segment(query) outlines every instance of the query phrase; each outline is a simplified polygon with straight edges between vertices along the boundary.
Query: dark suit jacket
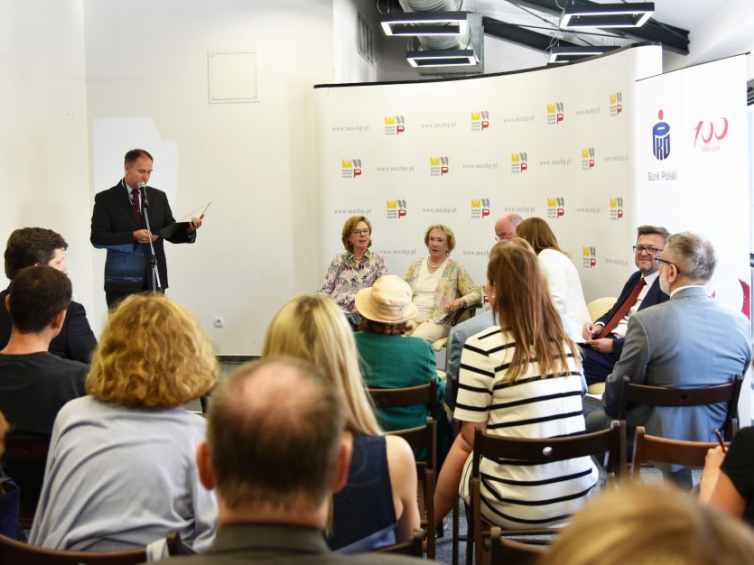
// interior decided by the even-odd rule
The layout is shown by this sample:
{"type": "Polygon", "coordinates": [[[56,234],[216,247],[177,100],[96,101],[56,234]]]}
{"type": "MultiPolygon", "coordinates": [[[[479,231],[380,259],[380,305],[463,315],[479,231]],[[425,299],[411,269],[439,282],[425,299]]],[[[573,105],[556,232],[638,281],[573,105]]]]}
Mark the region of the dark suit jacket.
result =
{"type": "MultiPolygon", "coordinates": [[[[69,306],[64,324],[59,334],[50,344],[49,352],[64,359],[69,359],[89,363],[91,354],[97,345],[97,341],[88,322],[84,306],[79,303],[72,301],[69,306]]],[[[12,327],[12,321],[9,313],[5,307],[5,299],[8,293],[8,288],[0,293],[0,349],[4,348],[10,338],[12,327]]]]}
{"type": "MultiPolygon", "coordinates": [[[[635,271],[628,280],[616,302],[610,310],[598,319],[595,323],[601,323],[606,326],[614,313],[618,311],[623,304],[628,298],[641,276],[641,271],[635,271]]],[[[640,311],[651,306],[665,302],[669,299],[668,295],[661,291],[658,277],[652,285],[641,303],[638,310],[640,311]]],[[[620,357],[623,348],[624,338],[614,338],[614,354],[616,359],[620,357]]]]}
{"type": "MultiPolygon", "coordinates": [[[[115,186],[96,195],[91,224],[90,242],[97,248],[107,248],[107,258],[105,268],[105,291],[114,292],[138,292],[146,288],[145,280],[150,281],[146,274],[150,252],[149,244],[140,244],[133,241],[133,232],[144,228],[136,215],[123,181],[115,186]]],[[[145,187],[149,204],[148,211],[152,232],[157,235],[161,229],[175,222],[165,193],[153,187],[145,187]]],[[[162,288],[168,288],[167,269],[162,236],[154,242],[155,253],[162,288]]],[[[196,233],[188,235],[185,230],[179,229],[176,233],[167,239],[173,243],[194,243],[196,233]]]]}

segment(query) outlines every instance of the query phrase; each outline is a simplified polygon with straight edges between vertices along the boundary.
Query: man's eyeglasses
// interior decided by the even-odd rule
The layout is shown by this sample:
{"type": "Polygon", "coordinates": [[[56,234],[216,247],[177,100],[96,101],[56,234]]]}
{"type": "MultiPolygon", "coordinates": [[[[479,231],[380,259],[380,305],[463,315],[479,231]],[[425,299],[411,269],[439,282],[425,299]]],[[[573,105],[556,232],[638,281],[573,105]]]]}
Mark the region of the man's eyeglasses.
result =
{"type": "Polygon", "coordinates": [[[642,253],[645,251],[651,255],[655,255],[663,251],[663,248],[657,248],[653,246],[634,245],[632,250],[636,253],[642,253]]]}
{"type": "Polygon", "coordinates": [[[366,229],[362,230],[355,230],[350,233],[353,235],[360,236],[364,235],[368,235],[370,234],[370,230],[369,229],[366,229]]]}
{"type": "Polygon", "coordinates": [[[675,266],[676,270],[680,275],[682,273],[681,272],[679,268],[675,264],[670,261],[663,259],[659,257],[655,257],[654,260],[655,261],[659,264],[663,264],[675,266]]]}

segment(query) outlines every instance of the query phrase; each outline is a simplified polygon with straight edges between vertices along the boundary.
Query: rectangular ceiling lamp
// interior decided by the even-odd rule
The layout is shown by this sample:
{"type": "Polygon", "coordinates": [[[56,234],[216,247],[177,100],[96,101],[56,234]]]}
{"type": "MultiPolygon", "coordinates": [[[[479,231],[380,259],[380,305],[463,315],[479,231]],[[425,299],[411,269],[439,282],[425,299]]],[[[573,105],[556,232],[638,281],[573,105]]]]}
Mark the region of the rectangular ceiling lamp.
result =
{"type": "Polygon", "coordinates": [[[388,14],[381,16],[381,24],[385,34],[389,36],[425,36],[432,35],[436,36],[459,35],[464,35],[468,30],[467,12],[410,12],[398,14],[388,14]]]}
{"type": "Polygon", "coordinates": [[[614,47],[601,47],[585,46],[565,47],[555,46],[550,51],[550,57],[547,63],[567,63],[577,61],[592,56],[601,55],[617,48],[614,47]]]}
{"type": "Polygon", "coordinates": [[[653,2],[644,2],[642,3],[592,4],[588,7],[570,5],[566,5],[559,22],[559,28],[564,29],[575,29],[588,27],[609,28],[632,27],[642,27],[654,13],[655,6],[653,2]]]}
{"type": "Polygon", "coordinates": [[[438,50],[416,51],[410,51],[406,54],[408,62],[413,66],[418,68],[458,66],[471,66],[477,64],[476,56],[473,49],[465,50],[438,50]]]}

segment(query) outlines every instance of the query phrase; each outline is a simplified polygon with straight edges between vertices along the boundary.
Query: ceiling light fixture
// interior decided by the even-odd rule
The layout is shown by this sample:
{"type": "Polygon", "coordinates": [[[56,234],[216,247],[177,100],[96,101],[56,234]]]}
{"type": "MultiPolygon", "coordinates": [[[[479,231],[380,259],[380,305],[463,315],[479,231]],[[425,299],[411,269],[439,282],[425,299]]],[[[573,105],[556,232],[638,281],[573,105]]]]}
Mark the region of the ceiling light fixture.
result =
{"type": "Polygon", "coordinates": [[[577,61],[591,56],[602,55],[617,48],[614,47],[580,46],[567,47],[555,46],[550,49],[550,57],[547,63],[567,63],[577,61]]]}
{"type": "Polygon", "coordinates": [[[435,67],[462,66],[472,66],[478,63],[473,49],[467,49],[463,50],[442,50],[410,51],[406,53],[407,61],[414,67],[420,68],[435,67]]]}
{"type": "Polygon", "coordinates": [[[656,5],[652,2],[643,2],[639,3],[629,3],[591,4],[587,7],[570,4],[566,5],[559,21],[559,29],[575,29],[589,27],[610,28],[633,27],[641,27],[647,22],[654,12],[656,5]]]}
{"type": "Polygon", "coordinates": [[[398,14],[388,14],[381,16],[380,21],[385,34],[389,36],[422,36],[433,35],[437,36],[450,35],[465,35],[468,29],[467,12],[409,12],[398,14]]]}

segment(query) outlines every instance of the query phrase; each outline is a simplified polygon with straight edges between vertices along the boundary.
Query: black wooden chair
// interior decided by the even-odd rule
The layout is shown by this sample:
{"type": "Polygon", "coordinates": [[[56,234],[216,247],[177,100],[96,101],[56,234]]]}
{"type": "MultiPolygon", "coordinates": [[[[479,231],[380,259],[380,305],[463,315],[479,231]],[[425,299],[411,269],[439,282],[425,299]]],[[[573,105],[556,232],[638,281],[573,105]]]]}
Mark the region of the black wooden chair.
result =
{"type": "Polygon", "coordinates": [[[489,541],[489,552],[490,558],[489,565],[535,565],[536,561],[547,551],[546,548],[540,545],[533,545],[514,540],[507,539],[503,537],[500,527],[492,527],[487,538],[489,541]]]}
{"type": "Polygon", "coordinates": [[[35,515],[37,499],[42,486],[46,461],[49,449],[50,437],[45,435],[21,435],[9,434],[5,440],[5,452],[3,456],[4,469],[11,478],[18,484],[22,491],[19,521],[23,529],[30,529],[35,515]]]}
{"type": "Polygon", "coordinates": [[[412,556],[420,558],[423,557],[423,546],[424,534],[422,530],[414,530],[414,534],[410,540],[381,548],[376,552],[381,553],[412,556]]]}
{"type": "Polygon", "coordinates": [[[717,446],[717,442],[698,442],[675,440],[647,435],[643,426],[636,427],[631,474],[634,479],[639,480],[642,463],[649,462],[657,462],[681,465],[687,467],[704,467],[706,457],[708,450],[717,446]]]}
{"type": "Polygon", "coordinates": [[[100,552],[66,551],[48,549],[32,546],[0,535],[0,563],[10,565],[133,565],[143,563],[147,560],[146,548],[141,547],[127,550],[100,552]]]}

